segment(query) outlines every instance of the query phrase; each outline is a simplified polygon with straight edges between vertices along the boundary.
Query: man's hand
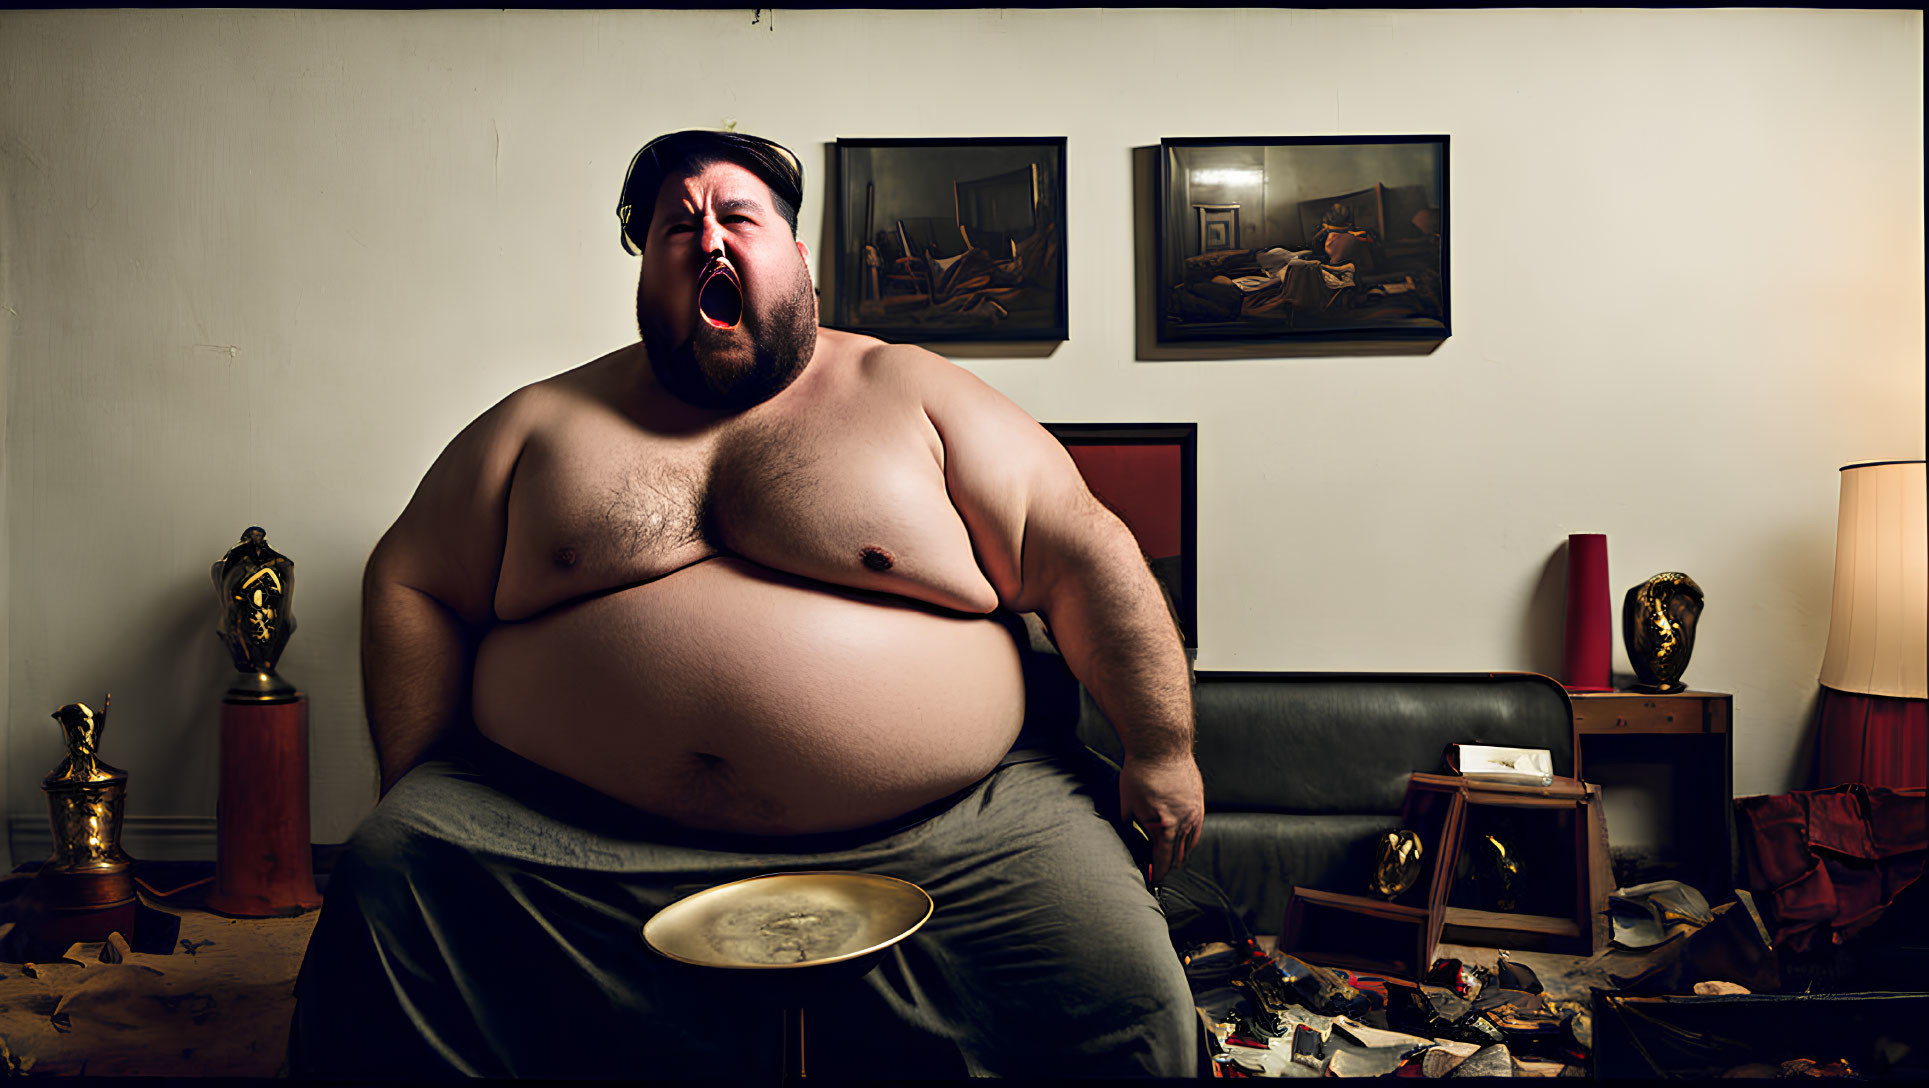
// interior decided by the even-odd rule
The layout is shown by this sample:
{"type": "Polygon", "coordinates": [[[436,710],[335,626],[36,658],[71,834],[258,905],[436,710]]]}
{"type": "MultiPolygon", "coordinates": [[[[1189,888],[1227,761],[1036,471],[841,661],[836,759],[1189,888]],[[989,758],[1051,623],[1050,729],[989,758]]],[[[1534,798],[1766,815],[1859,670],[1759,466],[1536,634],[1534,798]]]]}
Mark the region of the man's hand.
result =
{"type": "Polygon", "coordinates": [[[1121,813],[1140,827],[1150,839],[1152,853],[1150,880],[1154,886],[1162,882],[1167,872],[1183,863],[1199,837],[1204,811],[1202,778],[1193,758],[1189,754],[1157,760],[1124,758],[1119,781],[1121,813]]]}

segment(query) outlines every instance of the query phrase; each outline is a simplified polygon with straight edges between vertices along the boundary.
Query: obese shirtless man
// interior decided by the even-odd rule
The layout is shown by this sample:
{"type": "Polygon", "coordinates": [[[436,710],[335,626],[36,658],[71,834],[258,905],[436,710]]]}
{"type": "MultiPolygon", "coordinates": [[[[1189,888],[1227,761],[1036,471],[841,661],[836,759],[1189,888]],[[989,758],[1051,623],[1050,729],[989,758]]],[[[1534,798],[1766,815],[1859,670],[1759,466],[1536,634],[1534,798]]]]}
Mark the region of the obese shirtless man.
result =
{"type": "Polygon", "coordinates": [[[641,252],[637,343],[509,395],[453,440],[369,560],[364,586],[364,692],[385,795],[338,865],[301,980],[295,1072],[697,1075],[742,1033],[724,1009],[750,1007],[643,949],[636,927],[658,908],[698,887],[785,868],[865,869],[919,882],[937,903],[932,922],[836,999],[875,1027],[891,1022],[952,1048],[958,1073],[1192,1075],[1193,1012],[1152,897],[1100,810],[1110,804],[1060,758],[1013,759],[1028,708],[1019,650],[1002,616],[1035,611],[1124,742],[1116,811],[1151,838],[1151,879],[1182,862],[1203,816],[1186,662],[1166,604],[1129,531],[1091,495],[1059,442],[983,381],[924,350],[819,327],[806,247],[794,234],[803,181],[794,156],[771,142],[733,133],[682,132],[653,141],[634,160],[619,210],[626,246],[641,252]]]}

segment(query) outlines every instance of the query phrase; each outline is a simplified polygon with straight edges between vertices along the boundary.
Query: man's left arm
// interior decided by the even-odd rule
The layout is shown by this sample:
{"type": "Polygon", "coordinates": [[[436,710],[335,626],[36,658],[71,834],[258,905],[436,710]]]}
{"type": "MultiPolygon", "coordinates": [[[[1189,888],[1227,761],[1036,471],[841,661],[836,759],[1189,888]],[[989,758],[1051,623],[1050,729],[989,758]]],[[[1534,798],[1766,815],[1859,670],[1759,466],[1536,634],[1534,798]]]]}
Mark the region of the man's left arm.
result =
{"type": "Polygon", "coordinates": [[[1203,789],[1193,754],[1192,702],[1187,662],[1170,610],[1130,530],[1092,495],[1064,447],[1017,406],[969,373],[914,348],[921,357],[916,364],[927,376],[924,404],[943,444],[947,487],[972,539],[978,560],[1005,608],[1043,613],[1065,661],[1116,727],[1124,749],[1119,795],[1124,814],[1144,828],[1153,845],[1152,878],[1155,883],[1184,858],[1197,839],[1203,815],[1203,789]]]}

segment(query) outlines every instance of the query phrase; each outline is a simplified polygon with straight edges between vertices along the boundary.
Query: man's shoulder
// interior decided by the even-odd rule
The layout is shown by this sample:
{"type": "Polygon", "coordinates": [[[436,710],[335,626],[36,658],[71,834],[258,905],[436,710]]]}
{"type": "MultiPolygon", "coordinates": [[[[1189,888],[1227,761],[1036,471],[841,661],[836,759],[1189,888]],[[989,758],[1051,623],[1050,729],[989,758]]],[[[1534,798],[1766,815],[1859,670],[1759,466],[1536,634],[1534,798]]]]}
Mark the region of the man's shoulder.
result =
{"type": "Polygon", "coordinates": [[[501,398],[476,420],[476,424],[494,430],[528,431],[586,401],[607,401],[614,397],[620,382],[618,372],[628,354],[635,349],[633,345],[552,375],[520,386],[501,398]]]}
{"type": "Polygon", "coordinates": [[[865,380],[914,385],[924,389],[970,377],[969,372],[941,355],[919,345],[886,341],[872,336],[823,328],[820,332],[820,348],[865,380]]]}

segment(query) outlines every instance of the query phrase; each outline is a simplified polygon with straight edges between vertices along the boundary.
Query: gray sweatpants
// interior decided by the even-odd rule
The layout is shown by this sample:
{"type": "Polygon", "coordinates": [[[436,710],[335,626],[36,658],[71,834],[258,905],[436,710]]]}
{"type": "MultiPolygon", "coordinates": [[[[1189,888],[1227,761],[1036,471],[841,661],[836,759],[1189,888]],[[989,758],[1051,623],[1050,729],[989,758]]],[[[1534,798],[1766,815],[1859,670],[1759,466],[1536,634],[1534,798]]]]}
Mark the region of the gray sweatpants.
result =
{"type": "Polygon", "coordinates": [[[1008,763],[957,796],[884,829],[778,839],[690,833],[644,816],[484,742],[464,757],[427,762],[408,773],[358,829],[333,872],[300,976],[290,1063],[295,1076],[769,1077],[781,1069],[781,1006],[746,990],[740,973],[699,969],[661,958],[641,941],[641,925],[660,908],[699,889],[770,871],[858,869],[913,881],[933,896],[934,916],[862,979],[831,982],[804,1005],[808,1073],[863,1077],[1196,1075],[1197,1024],[1187,984],[1158,906],[1102,809],[1111,785],[1070,755],[1008,763]]]}

